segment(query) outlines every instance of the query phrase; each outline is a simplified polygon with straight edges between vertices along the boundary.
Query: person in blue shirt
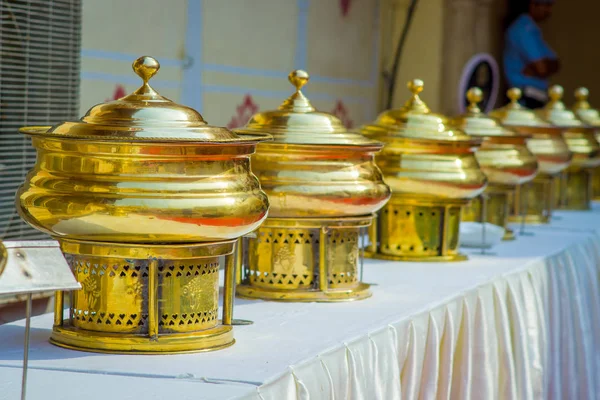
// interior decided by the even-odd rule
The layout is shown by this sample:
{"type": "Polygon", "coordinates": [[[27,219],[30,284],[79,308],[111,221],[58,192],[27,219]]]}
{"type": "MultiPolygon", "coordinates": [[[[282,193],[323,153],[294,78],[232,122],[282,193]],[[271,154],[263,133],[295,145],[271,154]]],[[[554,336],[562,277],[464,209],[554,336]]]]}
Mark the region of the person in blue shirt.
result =
{"type": "Polygon", "coordinates": [[[537,108],[543,106],[547,100],[547,91],[549,83],[549,77],[557,73],[560,68],[560,63],[556,54],[543,39],[542,33],[538,24],[546,20],[551,16],[554,0],[517,0],[521,6],[525,7],[507,29],[505,36],[504,63],[504,70],[506,78],[510,87],[517,87],[521,89],[523,94],[520,103],[529,108],[537,108]]]}

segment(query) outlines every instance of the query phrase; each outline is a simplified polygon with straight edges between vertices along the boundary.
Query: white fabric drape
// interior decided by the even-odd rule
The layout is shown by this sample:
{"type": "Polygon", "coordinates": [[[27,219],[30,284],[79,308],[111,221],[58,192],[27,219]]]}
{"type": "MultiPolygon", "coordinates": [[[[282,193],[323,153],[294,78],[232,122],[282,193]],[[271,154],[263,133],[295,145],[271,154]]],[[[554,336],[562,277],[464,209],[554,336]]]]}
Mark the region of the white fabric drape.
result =
{"type": "Polygon", "coordinates": [[[596,399],[600,390],[600,292],[599,288],[600,238],[594,234],[584,240],[523,270],[512,273],[463,293],[447,302],[429,310],[388,325],[292,367],[286,373],[263,385],[243,400],[322,399],[547,399],[596,399]]]}
{"type": "MultiPolygon", "coordinates": [[[[33,318],[29,364],[31,399],[42,398],[50,382],[61,389],[61,400],[76,400],[85,392],[86,400],[112,398],[162,398],[167,386],[176,399],[310,400],[481,399],[600,399],[600,235],[600,212],[564,212],[548,227],[526,228],[535,234],[493,247],[493,255],[471,251],[468,261],[453,263],[403,263],[366,259],[364,281],[372,283],[373,298],[352,303],[284,303],[236,299],[235,317],[254,321],[253,325],[235,326],[236,345],[220,351],[192,354],[155,356],[95,354],[62,349],[48,344],[53,320],[51,313],[33,318]]],[[[0,326],[0,399],[18,397],[18,377],[22,363],[24,320],[0,326]]]]}

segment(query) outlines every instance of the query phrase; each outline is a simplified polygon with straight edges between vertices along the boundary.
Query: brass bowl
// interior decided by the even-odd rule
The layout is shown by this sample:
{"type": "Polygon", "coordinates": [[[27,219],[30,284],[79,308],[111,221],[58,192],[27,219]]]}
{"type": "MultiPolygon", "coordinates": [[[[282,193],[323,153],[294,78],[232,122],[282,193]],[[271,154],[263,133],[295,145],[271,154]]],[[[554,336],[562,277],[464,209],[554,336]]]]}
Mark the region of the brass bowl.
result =
{"type": "Polygon", "coordinates": [[[490,112],[491,116],[498,119],[504,126],[513,130],[522,135],[530,136],[527,142],[527,147],[535,156],[538,162],[538,174],[529,185],[517,187],[511,213],[511,220],[515,222],[520,221],[524,218],[527,223],[549,223],[554,206],[560,174],[571,165],[573,156],[562,134],[563,130],[542,119],[533,111],[525,108],[518,103],[522,94],[519,88],[511,88],[506,92],[511,102],[504,107],[490,112]]]}
{"type": "Polygon", "coordinates": [[[388,203],[379,213],[376,222],[369,231],[371,243],[367,256],[395,260],[436,261],[448,261],[463,260],[467,257],[458,253],[460,216],[462,207],[485,190],[487,179],[476,160],[475,151],[481,143],[481,139],[472,137],[450,126],[450,122],[446,117],[432,113],[418,95],[423,89],[423,82],[417,79],[407,83],[412,95],[402,108],[386,111],[380,115],[374,123],[362,127],[360,131],[367,137],[385,143],[384,148],[375,158],[386,182],[392,190],[392,197],[388,203]]]}
{"type": "Polygon", "coordinates": [[[159,354],[218,350],[234,344],[232,321],[235,278],[235,254],[237,238],[257,228],[266,217],[269,205],[267,197],[250,168],[250,158],[259,142],[270,138],[268,134],[238,135],[224,128],[209,126],[196,110],[175,103],[157,93],[147,82],[160,68],[158,61],[150,57],[142,57],[133,62],[133,70],[143,79],[143,85],[131,94],[118,100],[94,106],[80,121],[66,122],[53,127],[24,127],[21,132],[30,135],[38,157],[35,165],[17,193],[17,210],[28,223],[58,239],[63,253],[82,289],[69,298],[69,318],[64,318],[64,292],[56,292],[54,323],[51,343],[71,349],[113,353],[159,354]],[[219,320],[219,270],[224,265],[223,312],[219,320]]]}
{"type": "Polygon", "coordinates": [[[134,63],[134,70],[144,81],[143,86],[133,93],[119,100],[95,106],[79,121],[62,123],[54,127],[23,127],[20,131],[31,136],[38,155],[36,164],[17,193],[17,210],[24,220],[34,227],[55,237],[94,241],[135,243],[208,242],[237,238],[257,228],[266,217],[269,205],[266,194],[261,191],[259,181],[250,170],[250,159],[258,142],[270,139],[268,134],[237,135],[223,128],[208,125],[199,113],[159,95],[147,82],[159,69],[158,61],[143,56],[134,63]]]}
{"type": "Polygon", "coordinates": [[[310,301],[331,302],[364,299],[371,295],[369,285],[360,281],[359,267],[362,257],[360,250],[361,232],[372,223],[373,216],[389,199],[391,192],[373,158],[383,144],[347,130],[336,116],[316,110],[300,90],[310,79],[305,71],[297,70],[290,73],[289,78],[296,91],[276,109],[255,114],[245,127],[235,131],[240,134],[269,133],[273,138],[272,142],[260,144],[252,160],[252,166],[269,198],[271,206],[269,216],[253,238],[244,239],[242,247],[248,250],[238,260],[244,275],[236,289],[239,297],[281,301],[310,301]]]}
{"type": "Polygon", "coordinates": [[[260,179],[262,189],[267,193],[271,205],[269,216],[275,218],[295,217],[299,218],[342,217],[368,215],[380,209],[389,199],[390,189],[383,181],[381,172],[372,159],[381,148],[380,144],[358,146],[344,145],[309,145],[277,143],[266,143],[259,145],[257,152],[252,158],[252,169],[260,179]]]}
{"type": "Polygon", "coordinates": [[[31,225],[53,236],[108,242],[146,243],[151,242],[203,242],[236,238],[256,229],[267,216],[268,200],[256,177],[250,170],[250,157],[261,137],[248,137],[246,141],[236,143],[168,142],[129,142],[111,139],[84,140],[52,134],[48,127],[25,127],[20,131],[32,136],[32,142],[38,153],[36,164],[17,194],[17,209],[22,218],[31,225]]]}
{"type": "Polygon", "coordinates": [[[8,256],[6,248],[2,243],[1,241],[0,244],[0,277],[4,271],[7,261],[8,256]]]}
{"type": "Polygon", "coordinates": [[[476,153],[477,160],[489,183],[484,195],[473,200],[463,211],[462,220],[467,221],[483,221],[504,227],[506,231],[505,240],[514,239],[514,235],[507,226],[509,213],[512,206],[513,194],[516,188],[534,179],[538,172],[538,163],[536,157],[527,146],[527,141],[531,136],[519,133],[514,130],[501,126],[500,122],[494,118],[483,114],[478,105],[483,100],[483,93],[478,87],[470,88],[466,95],[469,105],[466,113],[453,119],[453,124],[472,136],[483,138],[483,143],[476,153]]]}
{"type": "MultiPolygon", "coordinates": [[[[593,108],[588,101],[589,93],[588,89],[584,87],[577,88],[574,93],[576,101],[572,108],[576,115],[587,124],[595,128],[595,137],[598,142],[600,142],[600,113],[597,109],[593,108]]],[[[592,183],[592,197],[596,200],[600,199],[600,168],[596,168],[593,172],[592,183]]]]}
{"type": "Polygon", "coordinates": [[[482,170],[486,175],[490,183],[509,186],[519,186],[532,180],[536,175],[538,171],[538,158],[528,149],[526,136],[510,138],[496,138],[486,139],[476,154],[477,158],[482,170]]]}
{"type": "Polygon", "coordinates": [[[571,165],[574,156],[562,134],[562,130],[552,126],[543,127],[523,126],[511,126],[511,128],[522,134],[527,134],[532,136],[527,143],[528,147],[538,160],[539,172],[544,174],[555,175],[563,171],[571,165]]]}
{"type": "Polygon", "coordinates": [[[554,85],[547,90],[550,100],[545,107],[537,111],[539,116],[557,127],[561,128],[566,142],[573,155],[573,161],[571,165],[566,171],[566,178],[562,181],[561,192],[562,201],[559,202],[559,208],[585,210],[590,208],[592,195],[591,191],[593,170],[600,165],[600,146],[595,137],[595,128],[583,121],[572,111],[566,108],[562,101],[564,89],[558,85],[554,85]]]}

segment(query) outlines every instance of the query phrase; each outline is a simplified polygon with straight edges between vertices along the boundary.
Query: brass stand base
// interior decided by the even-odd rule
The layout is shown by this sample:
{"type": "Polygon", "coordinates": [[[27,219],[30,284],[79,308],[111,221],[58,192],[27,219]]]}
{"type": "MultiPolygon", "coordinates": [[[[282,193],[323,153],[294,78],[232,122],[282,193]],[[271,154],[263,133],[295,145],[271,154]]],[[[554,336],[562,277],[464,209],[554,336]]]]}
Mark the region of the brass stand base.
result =
{"type": "Polygon", "coordinates": [[[82,289],[69,294],[69,318],[63,319],[64,292],[56,292],[54,324],[51,342],[58,346],[85,351],[109,353],[164,354],[215,350],[230,346],[234,343],[232,325],[234,271],[233,256],[236,240],[210,243],[198,243],[163,245],[147,244],[126,244],[59,239],[63,253],[82,289]],[[218,318],[219,302],[219,269],[221,255],[226,260],[222,323],[218,318]]]}
{"type": "Polygon", "coordinates": [[[201,352],[219,350],[231,346],[235,343],[232,327],[220,325],[214,328],[190,334],[175,334],[167,336],[161,336],[154,340],[144,335],[133,335],[109,334],[101,332],[87,332],[83,336],[79,329],[66,324],[62,326],[55,326],[49,342],[57,346],[74,350],[102,353],[125,354],[175,354],[201,352]]]}
{"type": "Polygon", "coordinates": [[[504,241],[511,241],[516,239],[516,235],[515,235],[513,230],[509,228],[506,228],[505,233],[502,239],[504,241]]]}
{"type": "Polygon", "coordinates": [[[365,255],[367,257],[401,261],[421,261],[425,262],[440,261],[459,261],[466,260],[467,256],[458,253],[459,241],[459,229],[461,217],[461,208],[466,204],[467,200],[459,200],[428,198],[410,197],[393,194],[389,202],[379,213],[369,232],[371,245],[365,255]]]}
{"type": "Polygon", "coordinates": [[[592,199],[595,201],[600,201],[600,167],[599,167],[594,170],[592,180],[592,199]]]}
{"type": "Polygon", "coordinates": [[[468,259],[468,256],[460,253],[444,256],[402,256],[392,255],[375,252],[365,251],[365,257],[368,258],[386,260],[394,261],[417,262],[443,262],[464,261],[468,259]]]}
{"type": "Polygon", "coordinates": [[[315,290],[295,291],[259,288],[244,284],[238,285],[236,295],[241,298],[268,300],[286,302],[342,302],[366,299],[372,295],[369,289],[371,285],[359,282],[358,286],[350,290],[331,290],[325,291],[315,290]]]}
{"type": "MultiPolygon", "coordinates": [[[[551,219],[547,216],[543,215],[526,215],[525,218],[525,223],[529,225],[536,225],[549,224],[551,219]]],[[[509,222],[511,223],[518,224],[522,223],[522,217],[513,215],[509,217],[509,222]]]]}
{"type": "Polygon", "coordinates": [[[564,196],[565,200],[563,204],[557,208],[563,210],[587,210],[591,209],[591,205],[593,186],[593,170],[583,169],[577,169],[574,167],[569,167],[566,172],[566,179],[562,188],[565,194],[564,196]]]}
{"type": "Polygon", "coordinates": [[[515,235],[507,226],[509,216],[510,204],[512,203],[514,195],[514,187],[492,184],[490,184],[485,190],[484,194],[473,199],[468,205],[463,208],[462,215],[462,221],[475,222],[481,222],[483,219],[483,209],[486,213],[485,222],[502,227],[506,230],[502,240],[507,241],[515,239],[515,235]]]}
{"type": "Polygon", "coordinates": [[[557,175],[553,176],[544,174],[539,174],[534,180],[530,182],[517,187],[512,201],[510,205],[510,215],[508,219],[509,223],[522,223],[524,218],[526,224],[546,224],[550,222],[551,215],[555,203],[560,203],[559,199],[560,189],[561,175],[557,175]]]}
{"type": "Polygon", "coordinates": [[[361,230],[371,224],[373,216],[337,218],[268,218],[256,232],[256,238],[245,238],[242,248],[246,250],[237,263],[243,265],[244,277],[240,278],[236,293],[243,298],[293,302],[335,302],[359,300],[370,297],[369,285],[360,282],[359,265],[362,256],[360,250],[361,230]]]}

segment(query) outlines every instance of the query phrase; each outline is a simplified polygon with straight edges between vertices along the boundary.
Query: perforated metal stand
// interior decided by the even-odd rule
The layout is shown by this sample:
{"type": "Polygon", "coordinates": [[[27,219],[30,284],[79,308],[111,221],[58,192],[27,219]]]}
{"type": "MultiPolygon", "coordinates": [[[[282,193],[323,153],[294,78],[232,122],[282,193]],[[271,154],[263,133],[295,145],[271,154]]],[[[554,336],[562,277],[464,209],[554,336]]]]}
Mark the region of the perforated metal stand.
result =
{"type": "Polygon", "coordinates": [[[468,258],[464,255],[459,253],[459,229],[461,217],[461,208],[466,204],[468,200],[453,200],[409,199],[394,196],[380,212],[374,224],[369,231],[371,245],[365,253],[366,257],[391,260],[410,261],[460,261],[468,258]]]}

